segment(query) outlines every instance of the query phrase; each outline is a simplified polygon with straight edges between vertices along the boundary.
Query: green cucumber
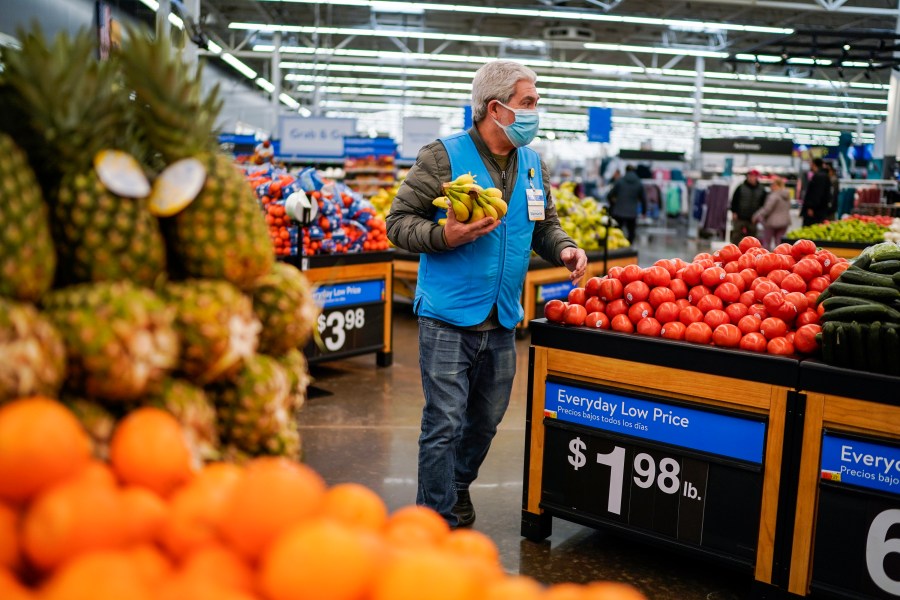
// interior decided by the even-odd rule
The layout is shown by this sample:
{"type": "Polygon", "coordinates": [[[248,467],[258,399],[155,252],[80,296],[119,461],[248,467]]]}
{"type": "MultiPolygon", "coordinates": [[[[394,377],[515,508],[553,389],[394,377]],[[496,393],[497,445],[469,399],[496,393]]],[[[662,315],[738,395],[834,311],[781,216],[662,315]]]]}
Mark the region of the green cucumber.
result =
{"type": "Polygon", "coordinates": [[[835,337],[837,329],[841,326],[836,322],[827,322],[823,325],[821,333],[822,337],[820,344],[822,351],[823,361],[828,364],[836,364],[835,351],[836,340],[835,337]]]}
{"type": "Polygon", "coordinates": [[[848,333],[847,328],[847,324],[843,323],[838,323],[834,335],[834,363],[836,366],[845,367],[849,365],[849,344],[847,339],[848,333]]]}
{"type": "Polygon", "coordinates": [[[884,274],[880,274],[860,269],[851,268],[846,270],[838,277],[837,282],[866,285],[873,285],[894,288],[894,282],[891,275],[884,274]]]}
{"type": "Polygon", "coordinates": [[[883,351],[885,372],[891,375],[900,375],[900,336],[896,327],[889,326],[885,326],[883,330],[883,351]]]}
{"type": "Polygon", "coordinates": [[[872,261],[872,257],[870,252],[871,248],[869,248],[861,254],[856,258],[851,261],[851,266],[856,266],[862,269],[867,270],[872,261]]]}
{"type": "Polygon", "coordinates": [[[820,322],[836,321],[847,322],[857,321],[858,322],[871,322],[877,320],[892,323],[900,323],[900,312],[886,305],[879,303],[873,302],[866,305],[848,306],[826,310],[820,317],[820,322]]]}
{"type": "Polygon", "coordinates": [[[884,260],[886,261],[873,262],[869,267],[869,271],[872,272],[881,274],[892,275],[900,272],[900,260],[884,260]]]}
{"type": "Polygon", "coordinates": [[[830,286],[824,290],[818,295],[816,299],[815,304],[817,306],[824,302],[827,299],[833,297],[833,294],[829,290],[830,286]]]}
{"type": "Polygon", "coordinates": [[[879,303],[871,300],[849,296],[833,296],[828,298],[821,303],[825,310],[827,310],[851,306],[865,306],[875,304],[885,306],[883,303],[879,303]]]}
{"type": "Polygon", "coordinates": [[[900,287],[900,272],[899,272],[892,274],[892,279],[894,283],[894,285],[900,287]]]}
{"type": "Polygon", "coordinates": [[[900,246],[893,242],[886,242],[875,245],[871,249],[870,255],[873,262],[878,262],[890,260],[900,260],[900,246]]]}
{"type": "Polygon", "coordinates": [[[848,335],[849,366],[857,370],[866,370],[867,363],[866,358],[866,350],[865,339],[868,334],[869,325],[861,324],[855,321],[847,325],[848,335]]]}
{"type": "Polygon", "coordinates": [[[866,358],[868,362],[868,370],[875,372],[884,372],[885,364],[882,343],[882,325],[878,320],[870,324],[866,342],[866,358]]]}
{"type": "Polygon", "coordinates": [[[888,303],[894,300],[900,300],[900,290],[893,287],[886,287],[879,285],[871,285],[848,283],[841,281],[837,281],[829,285],[826,289],[832,296],[850,296],[888,303]]]}

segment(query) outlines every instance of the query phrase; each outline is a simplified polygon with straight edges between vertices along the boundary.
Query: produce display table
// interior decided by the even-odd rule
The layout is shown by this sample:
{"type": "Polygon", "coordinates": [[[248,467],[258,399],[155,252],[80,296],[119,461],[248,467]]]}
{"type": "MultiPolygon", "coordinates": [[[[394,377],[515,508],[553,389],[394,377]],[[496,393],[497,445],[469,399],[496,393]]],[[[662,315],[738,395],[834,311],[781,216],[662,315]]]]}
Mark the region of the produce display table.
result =
{"type": "MultiPolygon", "coordinates": [[[[554,298],[566,298],[569,292],[576,284],[569,280],[569,271],[564,267],[557,267],[538,257],[532,257],[525,280],[522,302],[525,315],[518,327],[520,331],[526,329],[530,321],[542,313],[544,304],[554,298]]],[[[638,251],[630,247],[607,251],[605,259],[603,250],[588,251],[588,266],[584,279],[577,285],[583,285],[588,278],[603,275],[614,266],[622,266],[638,263],[638,251]]],[[[402,251],[394,251],[394,294],[413,299],[418,268],[419,254],[402,251]]]]}
{"type": "Polygon", "coordinates": [[[392,304],[393,272],[392,251],[332,255],[292,256],[280,258],[299,268],[314,288],[314,297],[323,310],[318,320],[318,335],[304,349],[309,364],[340,358],[375,352],[377,366],[389,366],[392,362],[392,304]]]}
{"type": "Polygon", "coordinates": [[[900,598],[900,378],[833,367],[807,359],[800,366],[800,387],[806,395],[792,551],[789,591],[800,596],[812,592],[849,598],[900,598]]]}
{"type": "Polygon", "coordinates": [[[761,584],[772,585],[786,539],[778,505],[785,503],[782,481],[786,425],[797,403],[799,360],[590,329],[560,327],[539,319],[531,322],[530,368],[526,430],[522,535],[531,540],[542,540],[551,534],[552,517],[613,530],[744,568],[761,584]]]}

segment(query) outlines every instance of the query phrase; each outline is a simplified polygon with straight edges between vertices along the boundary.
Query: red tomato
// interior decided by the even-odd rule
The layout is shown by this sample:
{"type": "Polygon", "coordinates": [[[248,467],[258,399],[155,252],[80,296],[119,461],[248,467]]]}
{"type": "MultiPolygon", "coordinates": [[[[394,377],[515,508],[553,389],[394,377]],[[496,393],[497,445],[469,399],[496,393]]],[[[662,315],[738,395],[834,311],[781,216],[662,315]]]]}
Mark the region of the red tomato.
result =
{"type": "Polygon", "coordinates": [[[636,329],[639,334],[654,337],[659,337],[662,327],[660,323],[654,317],[647,317],[640,320],[636,325],[636,329]]]}
{"type": "Polygon", "coordinates": [[[748,306],[739,302],[736,302],[725,307],[724,311],[728,314],[731,324],[737,324],[749,311],[748,306]]]}
{"type": "Polygon", "coordinates": [[[595,296],[590,296],[585,303],[585,307],[589,315],[590,313],[597,312],[604,312],[606,308],[606,303],[602,301],[599,297],[595,296]]]}
{"type": "Polygon", "coordinates": [[[585,292],[588,297],[595,297],[599,296],[600,292],[600,287],[604,278],[594,276],[588,279],[585,285],[585,292]]]}
{"type": "Polygon", "coordinates": [[[730,261],[724,264],[723,267],[727,274],[733,274],[738,273],[741,269],[737,261],[735,259],[734,261],[730,261]]]}
{"type": "Polygon", "coordinates": [[[816,305],[818,298],[821,293],[820,291],[807,291],[805,294],[807,298],[809,307],[812,307],[816,305]]]}
{"type": "Polygon", "coordinates": [[[782,282],[790,273],[789,271],[782,269],[777,269],[768,273],[768,278],[773,282],[780,286],[781,286],[782,282]]]}
{"type": "Polygon", "coordinates": [[[700,283],[704,267],[696,263],[692,263],[685,268],[681,279],[689,286],[694,286],[700,283]]]}
{"type": "Polygon", "coordinates": [[[607,275],[609,278],[620,279],[621,275],[625,268],[621,266],[615,266],[608,269],[607,275]]]}
{"type": "Polygon", "coordinates": [[[799,275],[795,273],[791,273],[780,282],[781,288],[789,292],[806,292],[807,286],[806,281],[799,275]]]}
{"type": "Polygon", "coordinates": [[[686,328],[684,324],[678,321],[672,321],[674,322],[664,323],[660,332],[661,337],[676,340],[683,340],[686,328]]]}
{"type": "Polygon", "coordinates": [[[762,320],[757,315],[748,314],[741,318],[737,325],[740,330],[745,334],[759,332],[762,320]]]}
{"type": "Polygon", "coordinates": [[[743,293],[747,287],[747,283],[744,279],[740,273],[728,273],[726,276],[725,281],[734,284],[738,289],[739,293],[743,293]]]}
{"type": "Polygon", "coordinates": [[[816,310],[809,308],[803,312],[798,315],[795,321],[795,326],[800,327],[809,324],[819,324],[819,316],[816,310]]]}
{"type": "Polygon", "coordinates": [[[790,292],[784,296],[786,302],[790,302],[796,306],[798,314],[802,313],[808,309],[809,302],[805,294],[800,292],[790,292]]]}
{"type": "Polygon", "coordinates": [[[690,289],[687,297],[688,301],[696,305],[699,300],[705,296],[711,293],[707,287],[703,285],[697,285],[690,289]]]}
{"type": "Polygon", "coordinates": [[[790,253],[792,257],[799,261],[807,255],[814,254],[816,253],[816,248],[815,243],[807,239],[802,239],[795,241],[791,248],[790,253]]]}
{"type": "Polygon", "coordinates": [[[760,248],[761,244],[760,240],[755,237],[751,236],[746,236],[739,241],[738,247],[741,252],[745,253],[751,248],[760,248]]]}
{"type": "Polygon", "coordinates": [[[767,249],[760,247],[753,247],[749,249],[744,253],[754,256],[759,256],[770,253],[767,249]]]}
{"type": "Polygon", "coordinates": [[[765,296],[770,293],[775,292],[780,292],[780,287],[772,281],[767,280],[760,283],[756,286],[754,290],[755,298],[758,301],[762,301],[765,296]]]}
{"type": "MultiPolygon", "coordinates": [[[[765,307],[762,303],[757,303],[749,306],[748,314],[755,315],[761,320],[767,319],[769,315],[765,307]]],[[[609,314],[609,309],[607,309],[607,314],[609,314]]]]}
{"type": "Polygon", "coordinates": [[[668,270],[660,266],[652,266],[644,270],[642,277],[644,283],[651,287],[664,286],[668,286],[671,280],[671,276],[668,270]]]}
{"type": "Polygon", "coordinates": [[[644,301],[648,298],[650,290],[647,284],[642,281],[638,280],[627,284],[624,289],[624,298],[629,304],[633,304],[644,301]]]}
{"type": "Polygon", "coordinates": [[[610,329],[610,319],[602,312],[590,312],[585,319],[585,326],[594,328],[605,329],[610,329]]]}
{"type": "Polygon", "coordinates": [[[722,299],[713,294],[708,294],[700,298],[700,300],[695,303],[695,306],[705,314],[713,310],[722,310],[724,306],[722,299]]]}
{"type": "Polygon", "coordinates": [[[701,273],[701,280],[703,284],[709,288],[713,288],[721,283],[724,279],[726,275],[726,271],[720,267],[710,267],[701,273]]]}
{"type": "Polygon", "coordinates": [[[783,264],[781,259],[778,255],[772,254],[766,254],[758,257],[755,266],[756,271],[761,275],[766,275],[772,271],[783,268],[783,264]]]}
{"type": "Polygon", "coordinates": [[[769,282],[771,281],[768,277],[764,276],[759,276],[749,283],[749,290],[755,291],[757,286],[764,282],[769,282]]]}
{"type": "Polygon", "coordinates": [[[821,327],[817,324],[805,324],[797,329],[794,338],[793,343],[796,350],[801,353],[808,354],[813,354],[818,350],[819,345],[815,337],[817,333],[821,332],[821,327]]]}
{"type": "Polygon", "coordinates": [[[630,307],[627,314],[632,323],[636,323],[644,318],[654,316],[654,311],[652,306],[647,302],[643,301],[635,304],[630,307]]]}
{"type": "Polygon", "coordinates": [[[838,262],[831,266],[829,271],[829,275],[832,281],[836,281],[840,275],[842,273],[851,266],[849,262],[838,262]]]}
{"type": "Polygon", "coordinates": [[[816,308],[817,315],[820,317],[824,314],[825,308],[823,304],[818,304],[816,308]]]}
{"type": "Polygon", "coordinates": [[[797,262],[791,255],[787,254],[780,255],[782,262],[782,268],[791,271],[793,267],[797,262]]]}
{"type": "Polygon", "coordinates": [[[715,262],[711,259],[701,259],[703,260],[695,261],[695,264],[697,264],[701,266],[704,270],[708,268],[710,268],[714,266],[717,266],[715,262]]]}
{"type": "Polygon", "coordinates": [[[699,253],[694,257],[692,262],[696,263],[702,260],[707,260],[714,261],[713,255],[709,253],[703,252],[704,253],[699,253]]]}
{"type": "Polygon", "coordinates": [[[688,266],[689,263],[680,258],[673,258],[675,259],[670,259],[673,261],[676,271],[684,268],[688,266]]]}
{"type": "Polygon", "coordinates": [[[760,325],[760,332],[769,340],[786,335],[788,328],[784,321],[775,317],[769,317],[764,319],[760,325]]]}
{"type": "Polygon", "coordinates": [[[716,346],[729,347],[737,347],[742,339],[742,332],[738,327],[732,324],[721,324],[714,329],[713,334],[713,342],[716,346]]]}
{"type": "Polygon", "coordinates": [[[611,323],[611,329],[615,331],[627,333],[634,333],[634,326],[632,322],[626,314],[619,314],[612,318],[611,323]]]}
{"type": "Polygon", "coordinates": [[[679,309],[679,310],[684,308],[688,306],[692,306],[689,301],[685,298],[680,298],[676,300],[676,304],[678,305],[679,309]]]}
{"type": "Polygon", "coordinates": [[[714,258],[724,263],[735,261],[744,253],[736,244],[727,244],[713,254],[714,258]]]}
{"type": "Polygon", "coordinates": [[[623,297],[624,290],[624,286],[620,280],[608,277],[601,282],[599,290],[599,298],[605,302],[611,302],[623,297]]]}
{"type": "Polygon", "coordinates": [[[547,302],[544,306],[544,315],[549,321],[562,324],[566,310],[566,303],[558,299],[554,299],[547,302]]]}
{"type": "Polygon", "coordinates": [[[702,344],[710,344],[712,337],[712,330],[709,325],[703,322],[694,322],[687,326],[684,336],[685,341],[702,344]]]}
{"type": "Polygon", "coordinates": [[[767,348],[767,340],[761,333],[752,332],[744,335],[740,342],[739,346],[741,349],[756,352],[765,352],[767,348]]]}
{"type": "Polygon", "coordinates": [[[784,243],[780,244],[774,248],[773,253],[790,255],[792,247],[791,243],[784,243]]]}
{"type": "Polygon", "coordinates": [[[568,295],[568,304],[579,304],[584,306],[587,298],[585,288],[581,287],[578,287],[571,289],[568,295]]]}
{"type": "Polygon", "coordinates": [[[808,284],[808,290],[822,292],[831,284],[831,280],[829,278],[822,276],[812,279],[808,284]]]}
{"type": "Polygon", "coordinates": [[[836,264],[837,264],[837,258],[832,252],[825,250],[821,250],[815,253],[815,258],[822,264],[824,272],[829,272],[830,268],[836,264]]]}
{"type": "Polygon", "coordinates": [[[649,291],[648,302],[655,308],[666,302],[674,302],[676,299],[675,293],[668,287],[655,287],[649,291]]]}
{"type": "Polygon", "coordinates": [[[677,320],[681,309],[675,302],[665,302],[656,307],[655,316],[661,323],[666,323],[677,320]]]}
{"type": "Polygon", "coordinates": [[[785,301],[774,309],[769,311],[772,316],[780,319],[787,324],[792,324],[798,315],[798,309],[796,305],[791,302],[785,301]]]}
{"type": "Polygon", "coordinates": [[[754,269],[757,259],[757,255],[748,253],[741,256],[738,260],[738,265],[741,270],[754,269]]]}
{"type": "Polygon", "coordinates": [[[741,294],[740,299],[739,297],[739,302],[749,307],[755,302],[755,295],[753,291],[747,290],[741,294]]]}
{"type": "Polygon", "coordinates": [[[688,306],[680,310],[678,320],[687,325],[695,322],[699,322],[703,320],[704,315],[700,309],[695,306],[688,306]]]}
{"type": "Polygon", "coordinates": [[[624,299],[619,299],[608,303],[605,312],[607,316],[611,319],[618,315],[627,313],[629,307],[627,303],[624,299]]]}
{"type": "Polygon", "coordinates": [[[816,259],[805,258],[796,263],[793,268],[793,272],[801,277],[808,282],[817,277],[822,276],[823,272],[823,267],[816,259]]]}
{"type": "Polygon", "coordinates": [[[587,313],[585,307],[580,304],[571,304],[567,306],[564,317],[565,324],[575,326],[580,326],[584,324],[587,313]]]}
{"type": "Polygon", "coordinates": [[[775,355],[790,355],[794,354],[794,348],[791,342],[786,337],[780,336],[781,337],[776,337],[769,340],[767,346],[767,353],[775,355]]]}
{"type": "Polygon", "coordinates": [[[660,259],[655,262],[653,266],[658,266],[664,268],[670,275],[670,277],[673,277],[677,271],[676,263],[671,259],[660,259]]]}
{"type": "Polygon", "coordinates": [[[784,295],[779,291],[772,291],[765,295],[762,300],[767,311],[771,314],[779,306],[785,302],[784,295]]]}
{"type": "Polygon", "coordinates": [[[731,320],[728,314],[724,310],[714,309],[707,312],[704,317],[703,321],[713,329],[723,324],[730,324],[731,320]]]}
{"type": "Polygon", "coordinates": [[[737,285],[729,281],[725,281],[716,288],[714,295],[722,300],[726,304],[737,302],[740,298],[741,292],[737,285]]]}
{"type": "Polygon", "coordinates": [[[672,290],[675,295],[676,299],[687,298],[689,291],[688,285],[685,280],[679,279],[673,279],[670,283],[668,287],[672,290]]]}
{"type": "Polygon", "coordinates": [[[790,330],[789,330],[787,334],[784,336],[787,341],[792,345],[794,344],[795,332],[796,331],[790,330]]]}
{"type": "Polygon", "coordinates": [[[620,279],[626,285],[631,282],[638,281],[642,278],[642,268],[635,264],[631,264],[624,267],[620,279]]]}

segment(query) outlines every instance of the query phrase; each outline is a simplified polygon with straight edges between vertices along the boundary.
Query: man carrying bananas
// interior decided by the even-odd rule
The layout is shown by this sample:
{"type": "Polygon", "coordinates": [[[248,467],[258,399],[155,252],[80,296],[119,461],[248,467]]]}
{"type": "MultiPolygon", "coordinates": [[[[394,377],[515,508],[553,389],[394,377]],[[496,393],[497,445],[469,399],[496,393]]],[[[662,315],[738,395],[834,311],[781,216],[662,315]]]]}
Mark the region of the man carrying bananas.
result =
{"type": "Polygon", "coordinates": [[[475,75],[472,86],[472,128],[425,145],[397,194],[387,219],[387,236],[397,247],[421,254],[414,305],[419,321],[419,354],[425,400],[419,440],[417,503],[437,510],[453,528],[471,525],[476,518],[469,491],[508,405],[516,368],[515,327],[524,314],[520,299],[532,248],[550,263],[568,267],[572,281],[581,281],[588,263],[585,253],[561,229],[550,193],[549,172],[536,152],[526,147],[538,132],[536,74],[515,61],[497,61],[482,66],[475,75]]]}

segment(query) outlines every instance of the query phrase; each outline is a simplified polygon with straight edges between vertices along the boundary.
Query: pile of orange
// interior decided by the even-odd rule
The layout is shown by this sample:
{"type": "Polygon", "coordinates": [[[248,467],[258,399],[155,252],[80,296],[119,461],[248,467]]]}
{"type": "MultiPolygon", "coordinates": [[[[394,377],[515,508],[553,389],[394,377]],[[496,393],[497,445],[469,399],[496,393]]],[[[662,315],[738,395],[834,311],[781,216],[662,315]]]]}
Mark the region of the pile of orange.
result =
{"type": "Polygon", "coordinates": [[[74,416],[61,403],[43,398],[29,398],[0,407],[0,598],[7,600],[453,600],[636,600],[644,597],[630,587],[618,583],[568,584],[545,587],[526,577],[505,575],[500,565],[497,548],[490,539],[475,530],[451,530],[433,510],[411,505],[389,514],[382,500],[369,489],[351,482],[330,487],[308,466],[279,458],[259,458],[243,466],[220,463],[194,470],[178,423],[169,414],[153,408],[138,409],[121,421],[112,439],[108,464],[91,459],[91,442],[74,416]]]}

